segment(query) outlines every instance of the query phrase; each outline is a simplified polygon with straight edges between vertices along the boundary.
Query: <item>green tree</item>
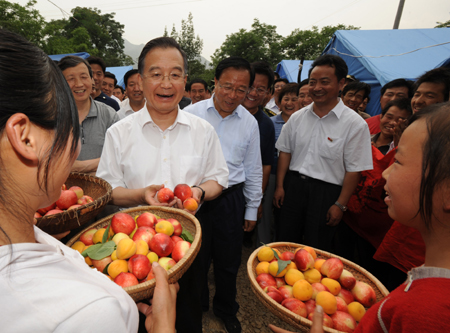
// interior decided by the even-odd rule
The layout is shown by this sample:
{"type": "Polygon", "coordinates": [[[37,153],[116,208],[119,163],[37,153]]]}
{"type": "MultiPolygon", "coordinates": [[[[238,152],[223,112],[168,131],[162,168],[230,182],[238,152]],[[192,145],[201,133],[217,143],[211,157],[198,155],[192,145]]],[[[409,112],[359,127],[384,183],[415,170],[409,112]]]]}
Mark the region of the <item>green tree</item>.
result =
{"type": "MultiPolygon", "coordinates": [[[[203,48],[203,40],[198,36],[200,35],[195,36],[193,21],[193,17],[192,13],[189,13],[187,20],[181,20],[181,28],[180,32],[176,32],[175,26],[173,26],[170,36],[176,40],[182,49],[186,53],[188,64],[188,79],[200,77],[203,75],[206,69],[204,64],[200,61],[201,57],[201,53],[203,48]]],[[[165,29],[165,34],[167,34],[167,29],[165,29]]]]}
{"type": "Polygon", "coordinates": [[[311,30],[302,30],[296,29],[282,41],[281,46],[285,54],[287,59],[298,59],[313,60],[319,56],[320,56],[336,30],[358,30],[358,27],[350,26],[340,24],[336,26],[325,26],[319,31],[318,26],[313,26],[311,30]]]}
{"type": "Polygon", "coordinates": [[[42,47],[43,32],[46,22],[39,12],[39,11],[33,8],[37,1],[35,0],[31,0],[24,6],[4,0],[0,0],[0,28],[7,29],[20,35],[36,45],[42,47]]]}
{"type": "Polygon", "coordinates": [[[450,28],[450,20],[447,21],[442,23],[443,22],[435,22],[439,25],[435,26],[435,28],[450,28]]]}
{"type": "Polygon", "coordinates": [[[239,56],[251,62],[262,60],[266,61],[273,66],[283,59],[283,55],[281,51],[281,46],[280,44],[283,37],[276,32],[276,26],[264,24],[255,18],[251,30],[240,29],[237,33],[227,35],[226,39],[219,49],[215,51],[212,57],[214,67],[223,59],[230,56],[239,56]]]}
{"type": "Polygon", "coordinates": [[[124,26],[113,19],[116,13],[101,14],[101,11],[96,8],[75,7],[72,11],[72,15],[69,19],[53,20],[48,24],[45,30],[46,36],[44,51],[50,54],[55,53],[86,52],[102,58],[108,66],[132,65],[134,63],[131,57],[124,54],[124,41],[122,37],[124,26]]]}

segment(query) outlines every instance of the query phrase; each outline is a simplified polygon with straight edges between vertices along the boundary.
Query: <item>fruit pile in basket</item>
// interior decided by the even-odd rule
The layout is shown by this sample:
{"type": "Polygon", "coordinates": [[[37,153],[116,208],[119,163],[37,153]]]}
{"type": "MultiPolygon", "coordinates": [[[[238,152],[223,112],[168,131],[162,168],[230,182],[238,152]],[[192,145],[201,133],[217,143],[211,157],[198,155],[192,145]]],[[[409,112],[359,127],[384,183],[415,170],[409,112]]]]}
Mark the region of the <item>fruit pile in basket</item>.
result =
{"type": "Polygon", "coordinates": [[[75,209],[89,203],[94,201],[92,197],[85,195],[83,189],[78,186],[73,186],[68,189],[65,184],[63,184],[61,194],[58,200],[51,205],[47,207],[39,209],[35,214],[35,218],[39,218],[43,216],[47,216],[56,214],[61,213],[66,210],[75,209]]]}
{"type": "Polygon", "coordinates": [[[180,222],[173,218],[163,219],[149,212],[145,212],[134,218],[126,213],[118,213],[113,216],[109,225],[99,229],[92,228],[86,231],[80,236],[79,240],[73,244],[72,248],[79,251],[85,258],[86,263],[107,275],[112,280],[124,288],[136,285],[154,278],[151,264],[156,261],[167,271],[180,261],[189,249],[193,240],[192,236],[188,230],[184,230],[180,222]]]}
{"type": "Polygon", "coordinates": [[[376,302],[376,294],[372,287],[364,282],[356,280],[352,273],[344,269],[342,261],[337,258],[322,259],[318,258],[314,249],[310,247],[297,248],[295,252],[286,251],[282,253],[268,246],[264,246],[258,252],[259,263],[256,267],[256,280],[259,285],[271,298],[299,316],[312,320],[315,307],[319,304],[324,310],[324,318],[323,325],[344,332],[353,332],[357,324],[364,315],[366,310],[376,302]]]}

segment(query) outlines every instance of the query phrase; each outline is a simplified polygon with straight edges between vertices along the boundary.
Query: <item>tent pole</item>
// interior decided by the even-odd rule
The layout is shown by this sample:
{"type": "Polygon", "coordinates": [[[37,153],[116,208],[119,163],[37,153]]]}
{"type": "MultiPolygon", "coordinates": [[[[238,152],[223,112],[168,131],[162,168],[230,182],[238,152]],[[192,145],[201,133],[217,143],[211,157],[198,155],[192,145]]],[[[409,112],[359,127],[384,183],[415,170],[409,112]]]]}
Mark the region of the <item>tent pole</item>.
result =
{"type": "Polygon", "coordinates": [[[398,29],[400,21],[402,14],[403,9],[405,1],[406,0],[400,0],[397,12],[394,23],[393,29],[398,29]]]}

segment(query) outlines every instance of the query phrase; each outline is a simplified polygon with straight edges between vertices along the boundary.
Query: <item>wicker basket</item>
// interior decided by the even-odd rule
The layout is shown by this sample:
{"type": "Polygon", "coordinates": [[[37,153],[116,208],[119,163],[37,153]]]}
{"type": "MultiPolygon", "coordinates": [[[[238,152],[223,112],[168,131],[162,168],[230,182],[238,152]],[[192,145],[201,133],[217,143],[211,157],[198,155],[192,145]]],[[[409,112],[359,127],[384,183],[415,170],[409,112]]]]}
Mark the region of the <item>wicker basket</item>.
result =
{"type": "MultiPolygon", "coordinates": [[[[266,294],[257,283],[256,278],[256,267],[259,262],[257,255],[260,248],[258,248],[250,256],[247,263],[247,270],[251,285],[252,288],[257,297],[271,312],[286,322],[302,332],[309,332],[309,331],[313,322],[292,312],[278,303],[266,294]]],[[[350,261],[331,253],[315,249],[318,258],[328,259],[329,258],[338,258],[344,263],[344,268],[352,273],[357,280],[369,284],[374,290],[378,301],[388,295],[389,293],[382,283],[366,270],[363,268],[350,261]]],[[[282,253],[286,251],[290,251],[292,252],[299,247],[304,247],[304,245],[293,243],[279,242],[266,245],[277,249],[282,253]]],[[[325,332],[336,333],[342,332],[337,330],[323,327],[325,332]]]]}
{"type": "MultiPolygon", "coordinates": [[[[182,224],[183,228],[187,230],[193,235],[194,239],[190,248],[182,259],[173,267],[168,271],[169,283],[174,283],[180,279],[190,266],[200,250],[201,244],[201,229],[200,224],[194,216],[180,209],[152,206],[139,206],[141,207],[132,208],[120,211],[123,213],[127,213],[134,217],[145,212],[150,212],[162,218],[174,218],[182,224]]],[[[142,300],[151,298],[153,294],[156,283],[155,279],[130,287],[124,288],[127,293],[137,302],[142,300]]],[[[70,247],[73,245],[86,230],[92,228],[101,228],[109,224],[114,214],[113,214],[98,221],[72,238],[66,245],[70,247]]]]}
{"type": "Polygon", "coordinates": [[[37,226],[41,229],[50,234],[57,234],[74,229],[84,224],[98,215],[110,200],[112,189],[109,183],[100,178],[81,173],[71,173],[65,183],[67,187],[78,186],[82,188],[85,195],[92,197],[94,201],[78,208],[65,211],[61,213],[42,217],[37,219],[37,226]]]}

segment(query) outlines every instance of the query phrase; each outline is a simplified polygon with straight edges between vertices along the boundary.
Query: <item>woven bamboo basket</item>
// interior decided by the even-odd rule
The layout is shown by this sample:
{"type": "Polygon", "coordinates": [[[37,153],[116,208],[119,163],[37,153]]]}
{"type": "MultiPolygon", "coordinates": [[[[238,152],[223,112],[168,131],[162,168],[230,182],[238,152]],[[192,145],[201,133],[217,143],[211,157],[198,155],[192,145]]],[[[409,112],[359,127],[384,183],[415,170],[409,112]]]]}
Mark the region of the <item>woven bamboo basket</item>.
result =
{"type": "Polygon", "coordinates": [[[71,173],[65,183],[67,187],[78,186],[82,188],[84,192],[84,194],[90,196],[94,201],[78,208],[65,211],[61,213],[42,217],[37,219],[37,227],[50,234],[57,234],[74,229],[84,224],[98,215],[110,200],[111,196],[112,188],[109,183],[102,179],[97,177],[82,173],[71,173]]]}
{"type": "MultiPolygon", "coordinates": [[[[169,283],[174,283],[178,281],[191,265],[200,250],[201,244],[201,227],[199,221],[192,215],[182,210],[173,208],[153,206],[139,206],[139,207],[123,210],[120,212],[129,214],[134,217],[145,212],[149,212],[165,219],[170,218],[174,218],[180,222],[184,229],[186,229],[193,235],[194,239],[190,248],[182,259],[174,266],[168,272],[169,283]]],[[[125,291],[132,297],[135,302],[151,298],[153,294],[156,283],[155,279],[141,283],[135,286],[124,288],[125,291]]],[[[114,214],[112,214],[96,222],[72,238],[66,245],[70,247],[75,243],[86,230],[93,228],[99,229],[109,224],[114,214]]]]}
{"type": "MultiPolygon", "coordinates": [[[[274,314],[289,324],[302,332],[309,332],[309,331],[313,322],[292,312],[278,303],[266,294],[258,284],[256,280],[256,267],[259,262],[257,254],[261,247],[253,252],[249,258],[247,264],[247,270],[251,285],[253,291],[259,300],[274,314]]],[[[380,281],[365,269],[348,260],[328,252],[316,249],[313,249],[317,252],[317,257],[325,259],[332,258],[338,258],[344,263],[344,268],[352,273],[357,280],[367,283],[374,289],[377,298],[377,302],[389,294],[388,290],[384,286],[380,281]]],[[[294,243],[282,242],[268,244],[267,246],[277,249],[282,253],[286,251],[294,252],[299,247],[304,247],[304,245],[294,243]]],[[[323,327],[325,332],[334,333],[340,333],[340,331],[326,327],[323,327]]]]}

